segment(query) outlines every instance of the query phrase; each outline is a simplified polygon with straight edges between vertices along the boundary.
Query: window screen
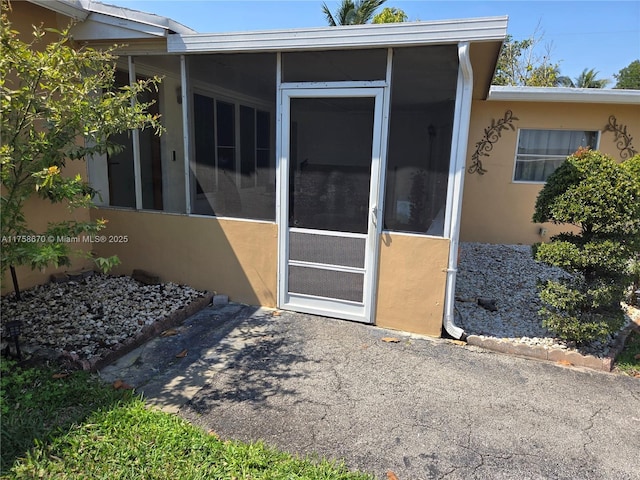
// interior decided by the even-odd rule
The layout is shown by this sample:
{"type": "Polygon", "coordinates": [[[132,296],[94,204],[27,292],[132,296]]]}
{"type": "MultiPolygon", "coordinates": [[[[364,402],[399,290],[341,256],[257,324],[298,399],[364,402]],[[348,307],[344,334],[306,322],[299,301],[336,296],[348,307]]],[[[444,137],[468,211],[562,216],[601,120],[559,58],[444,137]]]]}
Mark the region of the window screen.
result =
{"type": "Polygon", "coordinates": [[[275,146],[276,54],[264,54],[227,54],[199,55],[188,58],[189,75],[196,86],[192,99],[193,106],[194,158],[192,165],[193,176],[191,197],[192,213],[229,217],[275,220],[275,146]]]}
{"type": "Polygon", "coordinates": [[[458,68],[457,47],[449,45],[394,49],[389,144],[385,193],[384,229],[440,236],[444,234],[444,217],[445,213],[458,68]]]}
{"type": "Polygon", "coordinates": [[[384,80],[386,75],[387,49],[369,49],[367,50],[319,51],[299,52],[288,52],[282,54],[283,70],[283,82],[313,82],[336,81],[355,81],[384,80]]]}

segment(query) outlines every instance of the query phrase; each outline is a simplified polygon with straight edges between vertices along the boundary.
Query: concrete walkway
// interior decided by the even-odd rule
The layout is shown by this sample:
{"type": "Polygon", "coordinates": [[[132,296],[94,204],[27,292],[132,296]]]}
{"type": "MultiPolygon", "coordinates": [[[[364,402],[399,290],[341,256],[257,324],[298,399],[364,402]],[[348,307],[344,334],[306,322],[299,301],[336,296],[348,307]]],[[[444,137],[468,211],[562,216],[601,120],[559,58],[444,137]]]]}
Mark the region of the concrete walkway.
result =
{"type": "Polygon", "coordinates": [[[514,357],[437,339],[418,338],[356,323],[231,304],[200,311],[167,336],[154,339],[100,372],[106,380],[120,379],[138,388],[151,402],[223,437],[247,441],[260,440],[284,450],[302,455],[317,454],[334,459],[344,459],[349,467],[364,470],[386,480],[389,470],[401,480],[438,479],[640,479],[640,383],[638,379],[514,357]],[[397,343],[382,340],[386,337],[396,337],[397,343]]]}

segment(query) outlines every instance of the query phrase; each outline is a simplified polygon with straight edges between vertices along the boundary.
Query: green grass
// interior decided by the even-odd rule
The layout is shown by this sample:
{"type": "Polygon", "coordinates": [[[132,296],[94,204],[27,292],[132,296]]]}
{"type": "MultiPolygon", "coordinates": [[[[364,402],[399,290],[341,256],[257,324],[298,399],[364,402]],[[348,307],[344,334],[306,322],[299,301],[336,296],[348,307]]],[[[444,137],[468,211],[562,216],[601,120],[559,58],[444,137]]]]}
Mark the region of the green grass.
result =
{"type": "Polygon", "coordinates": [[[101,408],[107,408],[131,397],[131,392],[108,388],[96,378],[84,372],[78,372],[63,378],[54,378],[56,370],[31,368],[25,369],[17,367],[15,363],[1,358],[0,363],[0,413],[2,417],[0,425],[0,471],[4,472],[17,458],[24,455],[27,450],[34,446],[34,441],[45,442],[68,430],[70,426],[81,421],[94,411],[101,408]]]}
{"type": "Polygon", "coordinates": [[[126,392],[116,390],[83,373],[76,373],[64,379],[53,380],[50,371],[36,370],[13,370],[9,373],[3,370],[2,391],[2,479],[40,478],[51,479],[250,479],[310,479],[365,480],[372,476],[348,471],[343,465],[320,460],[301,459],[275,450],[260,443],[250,444],[221,440],[177,417],[147,407],[142,400],[126,392]],[[16,376],[23,389],[17,389],[7,381],[16,376]],[[24,395],[26,399],[20,402],[15,393],[24,395]]]}
{"type": "Polygon", "coordinates": [[[640,358],[636,358],[636,356],[640,355],[640,333],[634,329],[627,338],[624,349],[616,358],[616,370],[623,373],[634,376],[640,376],[640,358]]]}

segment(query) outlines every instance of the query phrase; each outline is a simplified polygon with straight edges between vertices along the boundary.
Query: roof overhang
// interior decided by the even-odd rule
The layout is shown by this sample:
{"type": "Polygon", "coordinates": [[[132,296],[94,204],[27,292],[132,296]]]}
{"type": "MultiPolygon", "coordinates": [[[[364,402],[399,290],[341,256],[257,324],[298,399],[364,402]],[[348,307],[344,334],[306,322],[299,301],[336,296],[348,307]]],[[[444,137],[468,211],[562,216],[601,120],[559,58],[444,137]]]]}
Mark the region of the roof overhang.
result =
{"type": "Polygon", "coordinates": [[[91,0],[29,0],[29,2],[77,21],[70,30],[75,41],[145,40],[159,38],[163,39],[172,34],[195,34],[195,31],[171,19],[157,15],[105,4],[91,0]]]}
{"type": "Polygon", "coordinates": [[[547,102],[558,103],[586,103],[615,104],[640,104],[640,90],[606,89],[582,88],[554,87],[497,86],[496,86],[491,86],[487,100],[493,101],[547,102]]]}
{"type": "Polygon", "coordinates": [[[80,0],[28,0],[34,4],[70,18],[77,21],[84,21],[90,13],[83,5],[87,3],[80,0]]]}
{"type": "Polygon", "coordinates": [[[312,28],[221,33],[183,34],[169,35],[167,43],[168,53],[210,53],[281,52],[301,50],[323,50],[353,48],[372,48],[472,42],[503,42],[506,35],[507,16],[425,22],[411,22],[387,24],[372,24],[352,26],[322,27],[312,28]]]}

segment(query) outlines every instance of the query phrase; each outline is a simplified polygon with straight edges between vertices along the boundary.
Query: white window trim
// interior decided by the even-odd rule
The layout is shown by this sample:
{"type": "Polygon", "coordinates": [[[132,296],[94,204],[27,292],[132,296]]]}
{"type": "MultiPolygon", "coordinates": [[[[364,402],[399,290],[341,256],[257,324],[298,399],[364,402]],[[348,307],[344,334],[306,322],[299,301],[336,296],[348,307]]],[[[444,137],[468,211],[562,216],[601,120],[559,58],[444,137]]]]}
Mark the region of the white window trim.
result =
{"type": "MultiPolygon", "coordinates": [[[[585,129],[577,128],[570,128],[561,129],[527,127],[529,128],[518,128],[516,141],[513,161],[513,165],[511,179],[511,183],[516,184],[525,184],[542,185],[546,184],[546,181],[520,180],[515,180],[516,169],[518,158],[518,153],[521,131],[526,130],[560,131],[573,132],[578,132],[582,131],[587,132],[596,132],[596,146],[592,147],[593,150],[598,150],[600,145],[601,136],[602,132],[598,128],[594,129],[584,128],[585,129]]],[[[556,157],[560,157],[559,155],[555,155],[556,157]]],[[[566,155],[562,158],[566,159],[566,155]]]]}

